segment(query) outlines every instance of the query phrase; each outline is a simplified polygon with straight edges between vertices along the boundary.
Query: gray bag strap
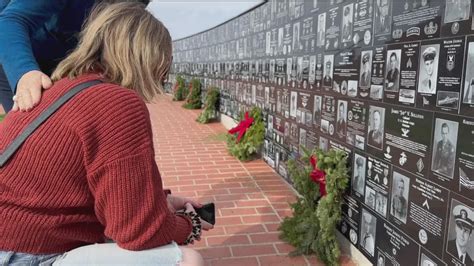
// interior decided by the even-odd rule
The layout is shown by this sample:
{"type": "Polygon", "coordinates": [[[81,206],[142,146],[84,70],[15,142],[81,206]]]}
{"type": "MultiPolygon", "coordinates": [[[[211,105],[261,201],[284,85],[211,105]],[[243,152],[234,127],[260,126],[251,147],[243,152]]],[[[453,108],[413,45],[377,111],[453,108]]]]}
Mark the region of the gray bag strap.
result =
{"type": "Polygon", "coordinates": [[[2,154],[0,154],[0,168],[4,166],[6,162],[10,159],[32,133],[45,121],[53,114],[64,104],[77,94],[85,89],[103,82],[99,80],[92,80],[77,85],[68,91],[45,110],[22,131],[20,135],[13,140],[2,154]]]}

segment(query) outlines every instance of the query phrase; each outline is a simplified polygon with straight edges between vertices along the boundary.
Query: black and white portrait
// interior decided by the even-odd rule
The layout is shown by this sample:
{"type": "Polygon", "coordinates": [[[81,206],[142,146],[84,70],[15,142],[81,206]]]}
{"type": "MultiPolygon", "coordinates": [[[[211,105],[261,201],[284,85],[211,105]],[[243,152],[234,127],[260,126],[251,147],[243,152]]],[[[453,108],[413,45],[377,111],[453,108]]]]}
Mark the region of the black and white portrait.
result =
{"type": "Polygon", "coordinates": [[[363,209],[362,212],[362,219],[360,233],[361,231],[360,238],[360,244],[362,248],[372,256],[374,256],[375,245],[376,233],[376,225],[377,221],[376,217],[369,212],[365,209],[363,209]]]}
{"type": "Polygon", "coordinates": [[[296,51],[300,50],[300,22],[297,22],[293,24],[293,33],[292,46],[294,51],[296,51]]]}
{"type": "MultiPolygon", "coordinates": [[[[287,81],[290,82],[292,77],[293,63],[292,59],[293,59],[292,57],[288,57],[287,60],[287,67],[286,71],[287,77],[287,81]]],[[[295,70],[295,75],[296,73],[296,68],[295,70]]]]}
{"type": "Polygon", "coordinates": [[[386,69],[385,73],[384,86],[386,91],[391,91],[396,92],[399,90],[400,74],[400,65],[401,49],[397,49],[395,50],[388,50],[387,52],[386,69]]]}
{"type": "Polygon", "coordinates": [[[278,29],[277,50],[278,54],[282,54],[283,52],[283,43],[284,29],[285,28],[281,27],[278,29]]]}
{"type": "Polygon", "coordinates": [[[317,35],[317,46],[319,47],[323,47],[325,43],[326,19],[326,12],[325,12],[318,15],[317,35]]]}
{"type": "Polygon", "coordinates": [[[297,103],[297,94],[299,94],[295,91],[291,91],[290,102],[290,116],[292,117],[296,117],[297,103]]]}
{"type": "Polygon", "coordinates": [[[471,11],[471,1],[469,0],[446,0],[446,6],[444,19],[444,23],[448,23],[457,21],[461,21],[469,19],[471,11]]]}
{"type": "Polygon", "coordinates": [[[352,3],[343,7],[343,14],[341,26],[341,33],[342,41],[343,43],[347,42],[351,42],[352,38],[353,24],[353,5],[352,3]]]}
{"type": "Polygon", "coordinates": [[[307,145],[307,133],[306,129],[300,128],[299,137],[299,144],[300,148],[301,146],[306,147],[307,145]]]}
{"type": "Polygon", "coordinates": [[[393,0],[375,0],[375,8],[374,29],[374,34],[377,35],[386,34],[390,33],[391,29],[391,1],[393,0]]]}
{"type": "Polygon", "coordinates": [[[365,180],[366,174],[366,160],[365,156],[360,155],[356,153],[354,155],[353,169],[352,172],[352,189],[360,195],[364,195],[365,180]]]}
{"type": "Polygon", "coordinates": [[[269,31],[267,31],[265,37],[266,35],[265,42],[266,40],[265,51],[266,55],[272,55],[271,48],[271,32],[269,31]]]}
{"type": "Polygon", "coordinates": [[[328,149],[328,139],[323,137],[320,137],[319,140],[319,148],[324,151],[327,151],[328,149]]]}
{"type": "Polygon", "coordinates": [[[431,45],[425,45],[421,46],[420,62],[420,66],[418,80],[418,92],[426,94],[436,94],[436,88],[438,72],[439,56],[439,44],[433,44],[431,45]]]}
{"type": "Polygon", "coordinates": [[[362,51],[361,55],[360,76],[359,82],[360,86],[361,87],[366,88],[370,87],[371,83],[371,74],[372,64],[371,66],[372,58],[372,52],[373,51],[370,50],[366,51],[362,51]]]}
{"type": "Polygon", "coordinates": [[[375,203],[376,199],[375,190],[368,186],[366,186],[365,195],[365,204],[371,208],[371,209],[375,210],[375,203]]]}
{"type": "Polygon", "coordinates": [[[313,118],[314,124],[318,125],[320,124],[321,116],[322,96],[316,95],[314,95],[313,118]]]}
{"type": "Polygon", "coordinates": [[[468,85],[465,88],[463,100],[463,103],[468,104],[474,104],[474,78],[470,80],[468,85]]]}
{"type": "Polygon", "coordinates": [[[463,103],[468,104],[474,104],[474,42],[470,42],[468,46],[467,57],[465,76],[463,98],[463,103]]]}
{"type": "Polygon", "coordinates": [[[328,134],[329,132],[329,128],[330,124],[328,120],[324,119],[321,119],[321,130],[324,134],[328,134]]]}
{"type": "Polygon", "coordinates": [[[334,55],[324,55],[324,59],[323,78],[323,86],[326,87],[330,87],[331,89],[333,82],[333,69],[334,55]]]}
{"type": "Polygon", "coordinates": [[[390,214],[401,222],[406,223],[407,219],[408,207],[408,203],[410,182],[409,178],[395,171],[393,173],[392,188],[391,205],[390,210],[390,214]]]}
{"type": "Polygon", "coordinates": [[[310,84],[314,84],[315,83],[316,73],[316,56],[312,55],[311,57],[310,55],[309,68],[309,76],[308,80],[310,84]]]}
{"type": "Polygon", "coordinates": [[[299,134],[298,125],[295,123],[291,123],[290,132],[290,137],[293,139],[298,140],[298,132],[299,134]]]}
{"type": "Polygon", "coordinates": [[[446,251],[458,261],[464,265],[474,265],[473,261],[474,255],[474,241],[473,232],[474,222],[474,209],[454,199],[453,199],[451,203],[447,245],[446,246],[446,251]]]}
{"type": "Polygon", "coordinates": [[[346,137],[347,127],[347,101],[339,100],[338,103],[336,128],[336,132],[337,134],[340,138],[344,138],[346,137]]]}
{"type": "Polygon", "coordinates": [[[375,208],[376,212],[385,217],[386,216],[387,206],[387,198],[383,193],[377,192],[376,195],[375,204],[375,208]]]}
{"type": "Polygon", "coordinates": [[[368,145],[381,150],[383,149],[384,126],[385,114],[385,108],[378,107],[374,106],[370,106],[369,110],[369,114],[368,137],[368,145]]]}
{"type": "Polygon", "coordinates": [[[297,60],[297,64],[296,79],[299,84],[301,84],[303,77],[303,57],[298,57],[297,60]]]}
{"type": "Polygon", "coordinates": [[[432,171],[438,173],[451,179],[453,178],[455,162],[456,150],[458,131],[458,122],[446,120],[444,119],[436,118],[433,139],[432,167],[432,171]]]}
{"type": "Polygon", "coordinates": [[[284,135],[285,137],[289,137],[290,135],[290,126],[289,122],[285,122],[284,127],[284,135]]]}

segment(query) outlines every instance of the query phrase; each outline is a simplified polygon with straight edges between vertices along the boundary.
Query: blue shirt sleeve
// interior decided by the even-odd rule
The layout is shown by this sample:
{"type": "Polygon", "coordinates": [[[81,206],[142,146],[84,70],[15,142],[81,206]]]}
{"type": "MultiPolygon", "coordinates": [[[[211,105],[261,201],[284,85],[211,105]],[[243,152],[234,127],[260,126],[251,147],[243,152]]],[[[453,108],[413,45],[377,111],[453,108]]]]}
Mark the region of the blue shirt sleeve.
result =
{"type": "Polygon", "coordinates": [[[0,14],[0,63],[4,70],[11,88],[15,94],[17,84],[20,78],[26,73],[32,70],[40,70],[32,51],[31,37],[39,28],[43,26],[46,21],[63,10],[66,4],[67,0],[12,0],[0,14]]]}

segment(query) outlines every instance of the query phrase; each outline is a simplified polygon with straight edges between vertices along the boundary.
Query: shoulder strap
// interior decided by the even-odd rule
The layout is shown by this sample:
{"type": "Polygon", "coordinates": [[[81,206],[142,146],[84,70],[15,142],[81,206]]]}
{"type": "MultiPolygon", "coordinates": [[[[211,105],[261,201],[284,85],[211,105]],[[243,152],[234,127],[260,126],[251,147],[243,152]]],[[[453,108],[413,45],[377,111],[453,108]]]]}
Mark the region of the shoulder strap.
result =
{"type": "Polygon", "coordinates": [[[0,169],[8,161],[21,146],[32,133],[45,121],[64,104],[68,101],[74,96],[85,89],[103,82],[99,80],[92,80],[77,85],[71,89],[57,100],[45,110],[23,130],[21,134],[14,139],[2,154],[0,154],[0,169]]]}

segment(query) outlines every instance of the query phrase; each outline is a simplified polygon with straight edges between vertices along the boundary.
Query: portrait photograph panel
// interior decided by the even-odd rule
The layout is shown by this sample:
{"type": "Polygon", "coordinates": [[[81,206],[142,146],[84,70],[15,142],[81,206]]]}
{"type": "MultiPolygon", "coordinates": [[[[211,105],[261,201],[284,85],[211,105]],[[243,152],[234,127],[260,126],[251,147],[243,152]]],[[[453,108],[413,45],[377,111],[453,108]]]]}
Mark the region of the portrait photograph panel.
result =
{"type": "Polygon", "coordinates": [[[444,23],[449,23],[453,22],[466,20],[469,19],[471,11],[471,0],[446,0],[446,6],[445,10],[444,23]]]}
{"type": "Polygon", "coordinates": [[[323,86],[332,88],[333,82],[333,73],[334,59],[334,55],[324,55],[324,59],[323,78],[323,86]]]}
{"type": "Polygon", "coordinates": [[[376,236],[376,229],[377,219],[375,216],[365,209],[362,209],[362,215],[360,233],[360,244],[363,249],[373,257],[374,256],[376,236]]]}
{"type": "Polygon", "coordinates": [[[385,108],[374,106],[369,106],[369,112],[368,135],[368,140],[367,144],[377,149],[382,150],[383,148],[384,129],[385,113],[385,108]]]}
{"type": "Polygon", "coordinates": [[[446,252],[453,257],[456,262],[466,265],[473,265],[474,251],[474,237],[472,237],[474,224],[474,208],[463,203],[453,198],[451,204],[449,211],[449,223],[447,239],[446,252]]]}
{"type": "Polygon", "coordinates": [[[457,145],[458,131],[459,123],[455,121],[452,121],[439,118],[436,118],[432,145],[433,149],[432,156],[432,161],[431,170],[435,172],[451,179],[453,178],[455,166],[456,149],[457,145]]]}
{"type": "Polygon", "coordinates": [[[386,217],[387,205],[388,200],[386,196],[383,193],[377,192],[376,195],[375,209],[377,213],[378,213],[384,217],[386,217]]]}
{"type": "Polygon", "coordinates": [[[352,184],[351,186],[353,190],[357,193],[359,197],[364,195],[364,191],[366,174],[366,157],[361,155],[355,152],[354,156],[354,160],[352,170],[352,184]]]}
{"type": "Polygon", "coordinates": [[[322,96],[318,95],[314,95],[313,115],[313,121],[315,125],[320,125],[321,121],[322,103],[322,96]]]}
{"type": "Polygon", "coordinates": [[[370,87],[371,83],[372,62],[372,50],[367,50],[369,51],[362,51],[361,54],[360,75],[359,79],[359,83],[360,87],[365,88],[366,88],[370,87]]]}
{"type": "Polygon", "coordinates": [[[405,224],[407,220],[409,197],[410,179],[407,177],[395,171],[394,170],[393,175],[391,195],[391,199],[390,214],[398,220],[405,224]]]}
{"type": "Polygon", "coordinates": [[[386,91],[397,92],[399,91],[400,75],[401,52],[401,49],[397,49],[393,50],[387,50],[386,63],[384,83],[384,88],[386,91]]]}
{"type": "Polygon", "coordinates": [[[336,131],[337,135],[341,138],[345,138],[346,137],[347,129],[347,106],[348,102],[343,100],[338,100],[337,106],[338,106],[337,114],[336,131]]]}
{"type": "Polygon", "coordinates": [[[324,47],[325,43],[326,27],[326,12],[325,12],[318,15],[317,37],[317,46],[320,47],[324,47]]]}
{"type": "Polygon", "coordinates": [[[377,35],[381,35],[390,33],[391,29],[391,25],[392,21],[391,17],[392,9],[392,0],[374,0],[375,5],[374,28],[374,34],[377,35]]]}
{"type": "Polygon", "coordinates": [[[353,5],[352,3],[343,7],[343,12],[341,28],[341,33],[342,41],[343,43],[350,42],[352,41],[353,23],[353,5]]]}
{"type": "Polygon", "coordinates": [[[440,44],[431,44],[429,45],[422,45],[421,50],[419,62],[420,68],[419,66],[418,87],[418,93],[429,94],[436,94],[437,80],[438,74],[439,54],[440,44]]]}
{"type": "Polygon", "coordinates": [[[468,46],[467,55],[467,60],[465,68],[466,68],[465,72],[464,83],[463,103],[468,104],[474,104],[474,42],[470,42],[468,46]]]}

